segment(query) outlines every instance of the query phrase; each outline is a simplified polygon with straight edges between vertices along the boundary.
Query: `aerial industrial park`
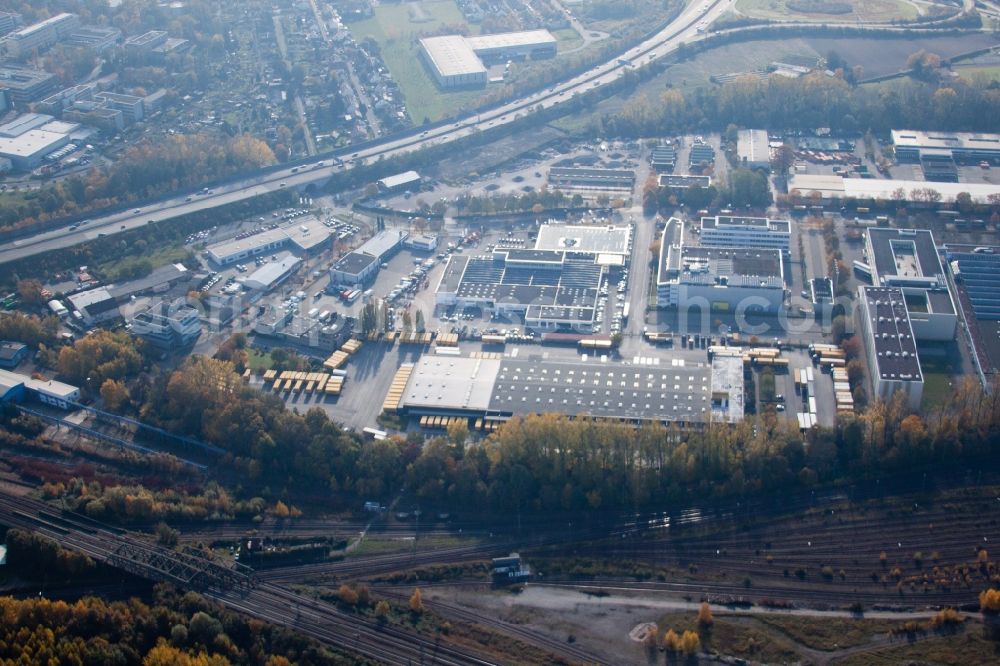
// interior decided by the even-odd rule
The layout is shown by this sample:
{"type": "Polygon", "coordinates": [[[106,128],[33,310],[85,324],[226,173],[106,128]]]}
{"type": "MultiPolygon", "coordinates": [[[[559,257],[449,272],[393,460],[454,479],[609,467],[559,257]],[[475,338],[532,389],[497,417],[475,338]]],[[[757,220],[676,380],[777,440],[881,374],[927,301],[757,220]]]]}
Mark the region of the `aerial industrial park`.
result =
{"type": "Polygon", "coordinates": [[[677,0],[666,1],[357,0],[77,4],[51,0],[0,6],[0,590],[2,659],[59,663],[448,664],[989,664],[1000,650],[996,448],[1000,438],[1000,101],[1000,7],[988,2],[677,0]]]}

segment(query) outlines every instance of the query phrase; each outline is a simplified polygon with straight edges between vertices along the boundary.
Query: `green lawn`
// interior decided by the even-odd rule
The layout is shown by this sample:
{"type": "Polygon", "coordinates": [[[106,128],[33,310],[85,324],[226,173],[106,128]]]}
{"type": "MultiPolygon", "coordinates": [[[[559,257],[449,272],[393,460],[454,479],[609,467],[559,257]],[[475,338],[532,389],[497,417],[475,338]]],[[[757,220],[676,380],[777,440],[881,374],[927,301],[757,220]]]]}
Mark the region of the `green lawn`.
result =
{"type": "Polygon", "coordinates": [[[150,250],[140,255],[128,255],[98,265],[95,270],[108,281],[115,281],[149,273],[143,268],[147,267],[154,269],[172,263],[179,263],[184,261],[190,254],[189,250],[180,243],[176,243],[150,250]],[[137,265],[142,263],[144,267],[140,267],[137,265]]]}
{"type": "Polygon", "coordinates": [[[853,23],[858,21],[875,22],[888,22],[894,19],[911,20],[917,17],[917,8],[903,0],[738,0],[736,7],[738,11],[747,16],[772,20],[814,21],[825,23],[853,23]],[[788,7],[789,1],[794,6],[806,6],[810,4],[822,5],[849,4],[854,8],[852,12],[841,14],[806,11],[797,11],[788,7]]]}
{"type": "Polygon", "coordinates": [[[385,4],[374,7],[374,18],[349,24],[349,28],[358,42],[369,36],[379,44],[383,58],[404,96],[408,111],[414,123],[419,124],[425,119],[435,121],[482,96],[483,91],[442,92],[437,86],[424,64],[420,53],[419,38],[437,31],[443,26],[465,26],[471,34],[478,34],[478,26],[467,24],[454,0],[423,0],[412,4],[420,7],[422,16],[411,14],[411,4],[385,4]]]}
{"type": "Polygon", "coordinates": [[[248,354],[248,367],[256,373],[272,368],[273,363],[269,352],[263,351],[254,347],[248,347],[246,350],[248,354]]]}
{"type": "Polygon", "coordinates": [[[949,358],[928,357],[922,356],[920,364],[924,377],[924,383],[922,399],[922,411],[927,411],[948,398],[954,391],[954,383],[958,381],[958,369],[949,358]]]}
{"type": "Polygon", "coordinates": [[[698,54],[692,59],[670,66],[667,71],[655,79],[655,84],[669,85],[682,90],[688,90],[709,85],[710,77],[736,73],[741,73],[765,69],[773,62],[786,62],[792,59],[796,63],[812,59],[818,61],[819,54],[802,39],[792,38],[783,40],[764,40],[723,46],[698,54]]]}

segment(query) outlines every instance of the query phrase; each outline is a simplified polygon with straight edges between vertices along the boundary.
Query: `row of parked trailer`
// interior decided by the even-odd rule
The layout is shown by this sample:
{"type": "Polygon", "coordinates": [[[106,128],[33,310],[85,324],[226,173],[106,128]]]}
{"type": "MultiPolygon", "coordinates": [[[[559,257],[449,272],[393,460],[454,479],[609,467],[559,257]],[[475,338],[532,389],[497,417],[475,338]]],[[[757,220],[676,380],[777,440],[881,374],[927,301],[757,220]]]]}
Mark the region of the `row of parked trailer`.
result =
{"type": "Polygon", "coordinates": [[[813,343],[809,345],[809,352],[812,359],[815,364],[824,369],[842,368],[846,368],[846,355],[843,349],[836,345],[820,343],[813,343]]]}
{"type": "Polygon", "coordinates": [[[272,383],[272,389],[273,393],[298,394],[304,393],[307,395],[318,394],[337,396],[341,394],[345,379],[344,375],[336,375],[319,372],[284,371],[279,374],[275,369],[269,369],[264,374],[264,383],[272,383]]]}

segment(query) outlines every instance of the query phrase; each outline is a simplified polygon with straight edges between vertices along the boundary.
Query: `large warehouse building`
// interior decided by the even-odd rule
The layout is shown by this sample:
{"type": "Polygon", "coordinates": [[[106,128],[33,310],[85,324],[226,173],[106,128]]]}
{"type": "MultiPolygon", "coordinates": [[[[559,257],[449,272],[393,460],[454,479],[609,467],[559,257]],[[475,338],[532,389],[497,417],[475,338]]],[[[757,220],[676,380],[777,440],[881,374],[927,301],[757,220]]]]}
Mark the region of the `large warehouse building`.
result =
{"type": "Polygon", "coordinates": [[[990,195],[1000,195],[1000,185],[985,183],[930,182],[915,180],[901,180],[853,178],[843,178],[837,175],[796,174],[790,177],[788,187],[790,193],[796,192],[803,197],[808,197],[814,192],[819,194],[824,202],[838,202],[848,198],[860,201],[875,200],[894,201],[901,193],[903,202],[927,205],[923,196],[924,191],[929,189],[940,194],[940,202],[934,205],[954,203],[958,194],[964,192],[969,194],[975,203],[988,204],[990,195]]]}
{"type": "Polygon", "coordinates": [[[904,162],[919,162],[928,157],[947,156],[957,162],[976,163],[984,160],[993,161],[1000,159],[1000,135],[958,132],[928,132],[912,130],[893,130],[891,134],[897,160],[904,162]]]}
{"type": "Polygon", "coordinates": [[[588,333],[593,331],[599,290],[604,268],[591,259],[571,258],[567,252],[540,250],[496,250],[490,258],[451,255],[436,291],[436,304],[445,307],[476,307],[505,316],[523,317],[525,326],[539,330],[565,330],[588,333]]]}
{"type": "Polygon", "coordinates": [[[954,339],[957,323],[957,313],[932,233],[928,230],[869,228],[866,240],[866,250],[875,286],[900,288],[905,296],[905,302],[914,334],[918,340],[937,341],[948,341],[954,339]]]}
{"type": "Polygon", "coordinates": [[[956,303],[961,309],[979,366],[983,373],[983,379],[989,380],[990,376],[1000,372],[1000,247],[956,244],[947,244],[945,248],[946,256],[954,281],[956,303]]]}
{"type": "Polygon", "coordinates": [[[658,306],[687,310],[697,308],[703,311],[738,311],[748,309],[774,313],[780,309],[784,300],[784,268],[782,251],[774,249],[755,249],[743,247],[691,247],[683,244],[683,221],[672,217],[667,223],[661,243],[657,282],[658,306]]]}
{"type": "Polygon", "coordinates": [[[919,410],[922,397],[923,379],[916,347],[915,335],[911,325],[905,296],[901,288],[861,286],[859,290],[860,313],[874,396],[889,401],[897,391],[905,392],[910,410],[919,410]]]}
{"type": "Polygon", "coordinates": [[[743,374],[741,359],[719,359],[720,366],[686,363],[682,360],[660,363],[659,357],[639,359],[640,363],[626,364],[596,357],[560,361],[532,358],[476,358],[456,356],[423,355],[412,368],[398,405],[398,410],[409,416],[454,416],[503,421],[512,417],[541,413],[557,413],[636,422],[655,421],[691,426],[713,422],[738,422],[743,416],[743,374]],[[734,371],[733,360],[740,366],[734,371]]]}
{"type": "Polygon", "coordinates": [[[766,130],[747,129],[738,131],[737,145],[738,165],[753,169],[770,169],[770,156],[769,137],[766,130]]]}
{"type": "Polygon", "coordinates": [[[489,257],[451,256],[436,290],[436,304],[445,307],[477,307],[506,316],[522,316],[527,327],[543,331],[569,331],[589,333],[594,330],[600,285],[606,270],[624,266],[632,251],[632,226],[563,225],[548,223],[540,226],[534,249],[520,250],[498,249],[489,257]]]}
{"type": "Polygon", "coordinates": [[[505,61],[511,59],[550,57],[556,54],[556,40],[547,29],[466,37],[459,35],[449,35],[420,38],[421,51],[439,86],[446,89],[477,87],[485,87],[487,80],[487,63],[505,61]]]}
{"type": "Polygon", "coordinates": [[[547,223],[540,226],[538,232],[534,250],[563,251],[583,258],[590,259],[604,266],[623,266],[632,252],[632,225],[623,226],[569,225],[547,223]]]}

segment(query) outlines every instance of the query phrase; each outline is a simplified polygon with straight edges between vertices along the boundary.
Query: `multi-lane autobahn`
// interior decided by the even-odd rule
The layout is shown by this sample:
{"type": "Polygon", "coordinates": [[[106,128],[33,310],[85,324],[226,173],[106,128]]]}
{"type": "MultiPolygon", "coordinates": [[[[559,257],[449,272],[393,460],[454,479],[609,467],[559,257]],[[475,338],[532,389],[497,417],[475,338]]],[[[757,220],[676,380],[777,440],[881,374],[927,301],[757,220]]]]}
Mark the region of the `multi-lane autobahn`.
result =
{"type": "Polygon", "coordinates": [[[431,146],[443,144],[512,123],[528,114],[565,104],[575,96],[614,82],[634,68],[672,53],[682,43],[702,38],[706,32],[698,26],[710,23],[732,6],[736,0],[706,0],[691,4],[663,29],[615,58],[548,88],[481,112],[475,117],[387,138],[352,151],[348,149],[334,158],[328,156],[288,169],[263,172],[215,187],[208,193],[177,196],[124,211],[94,217],[74,228],[68,226],[10,242],[0,250],[0,264],[63,248],[151,223],[159,223],[191,213],[249,199],[285,188],[303,187],[320,182],[359,164],[392,157],[431,146]]]}
{"type": "MultiPolygon", "coordinates": [[[[672,21],[653,35],[614,58],[550,87],[480,112],[476,116],[437,126],[424,131],[418,129],[367,144],[354,150],[348,148],[334,156],[323,156],[289,169],[270,169],[214,187],[210,192],[166,198],[131,209],[94,217],[79,224],[46,231],[8,243],[0,249],[0,264],[67,247],[148,224],[166,221],[191,213],[249,199],[285,188],[299,188],[322,182],[361,163],[368,163],[451,142],[512,123],[529,114],[559,106],[588,91],[613,83],[633,69],[669,55],[685,43],[689,44],[710,37],[706,27],[735,4],[735,0],[705,0],[692,2],[672,21]]],[[[946,18],[918,25],[862,24],[849,26],[854,30],[898,32],[919,28],[929,33],[946,18]]],[[[809,22],[790,22],[778,24],[746,26],[722,31],[727,33],[767,31],[776,27],[787,29],[816,29],[818,24],[809,22]]],[[[974,0],[963,0],[961,13],[975,10],[974,0]]]]}

